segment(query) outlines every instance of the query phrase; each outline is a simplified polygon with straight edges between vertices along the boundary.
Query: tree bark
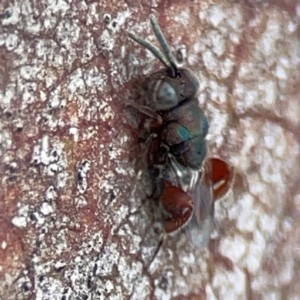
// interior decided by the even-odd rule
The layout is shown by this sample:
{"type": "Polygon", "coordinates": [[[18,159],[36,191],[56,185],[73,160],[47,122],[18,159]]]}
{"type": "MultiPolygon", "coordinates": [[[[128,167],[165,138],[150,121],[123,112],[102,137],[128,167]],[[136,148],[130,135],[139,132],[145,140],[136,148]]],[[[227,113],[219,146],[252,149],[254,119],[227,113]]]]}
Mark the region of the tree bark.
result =
{"type": "Polygon", "coordinates": [[[2,184],[0,195],[0,299],[8,299],[282,299],[300,299],[300,280],[300,187],[299,183],[300,153],[300,90],[299,5],[294,1],[231,1],[202,0],[188,1],[64,1],[2,1],[0,9],[0,178],[2,184]],[[162,67],[154,57],[128,37],[127,32],[131,31],[148,40],[155,41],[149,22],[150,13],[155,14],[173,50],[182,55],[183,64],[198,75],[200,82],[199,104],[209,120],[208,146],[210,155],[220,157],[234,165],[235,180],[229,195],[215,204],[216,229],[207,249],[194,249],[181,231],[163,237],[159,209],[151,197],[151,185],[145,162],[147,146],[140,142],[140,123],[143,118],[136,109],[127,105],[141,79],[162,67]]]}

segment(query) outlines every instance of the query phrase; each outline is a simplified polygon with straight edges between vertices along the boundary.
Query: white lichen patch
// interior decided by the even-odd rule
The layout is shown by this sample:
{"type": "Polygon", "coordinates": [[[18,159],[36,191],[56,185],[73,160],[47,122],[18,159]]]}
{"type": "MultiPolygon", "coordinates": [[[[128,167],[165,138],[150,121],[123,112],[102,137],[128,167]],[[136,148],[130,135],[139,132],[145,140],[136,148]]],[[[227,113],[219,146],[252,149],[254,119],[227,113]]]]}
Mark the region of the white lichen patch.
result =
{"type": "Polygon", "coordinates": [[[25,228],[27,225],[27,220],[25,216],[17,216],[12,219],[12,224],[17,227],[21,228],[25,228]]]}
{"type": "Polygon", "coordinates": [[[189,21],[191,13],[190,9],[188,8],[190,7],[186,7],[186,8],[182,10],[179,14],[174,17],[174,20],[178,23],[180,23],[186,27],[189,25],[189,21]]]}
{"type": "Polygon", "coordinates": [[[237,81],[236,84],[234,91],[234,96],[236,100],[235,106],[238,111],[243,112],[250,108],[251,108],[258,104],[257,102],[259,97],[259,92],[255,89],[250,88],[244,84],[237,81]]]}
{"type": "Polygon", "coordinates": [[[248,249],[247,254],[245,261],[246,267],[247,265],[247,270],[252,274],[256,274],[259,269],[261,265],[262,258],[266,248],[266,241],[260,231],[256,230],[253,235],[253,240],[250,244],[248,249]]]}
{"type": "Polygon", "coordinates": [[[15,86],[13,84],[9,84],[8,86],[7,84],[5,91],[1,91],[0,98],[1,99],[0,103],[0,107],[4,109],[6,108],[10,108],[12,100],[13,100],[15,91],[15,86]]]}
{"type": "Polygon", "coordinates": [[[16,214],[12,219],[12,224],[17,227],[22,228],[26,228],[28,224],[28,223],[29,206],[24,204],[18,203],[18,210],[16,214]]]}
{"type": "Polygon", "coordinates": [[[205,66],[208,70],[216,75],[218,74],[218,60],[215,56],[211,50],[207,49],[207,50],[203,52],[202,58],[205,66]]]}
{"type": "Polygon", "coordinates": [[[118,12],[116,17],[114,18],[109,18],[111,19],[107,22],[107,26],[106,26],[110,32],[115,33],[121,30],[122,27],[126,21],[131,15],[132,14],[130,10],[128,8],[127,10],[121,11],[118,12]]]}
{"type": "Polygon", "coordinates": [[[279,227],[279,220],[273,214],[272,216],[265,214],[260,214],[258,217],[258,222],[259,228],[262,232],[266,238],[268,238],[274,235],[277,231],[279,227]]]}
{"type": "Polygon", "coordinates": [[[1,148],[3,149],[0,149],[0,154],[2,155],[8,150],[12,147],[12,143],[11,132],[7,130],[2,130],[2,132],[0,132],[0,143],[2,147],[1,148]]]}
{"type": "Polygon", "coordinates": [[[21,78],[22,78],[27,81],[32,81],[36,78],[38,74],[41,70],[41,68],[36,66],[28,65],[26,66],[22,66],[20,69],[20,74],[21,78]]]}
{"type": "Polygon", "coordinates": [[[1,246],[2,249],[5,250],[7,246],[7,242],[6,241],[2,241],[1,246]]]}
{"type": "Polygon", "coordinates": [[[240,264],[239,263],[242,259],[246,253],[247,249],[247,243],[245,239],[242,237],[237,235],[233,237],[225,237],[222,241],[220,245],[220,253],[229,258],[236,264],[240,264]]]}
{"type": "Polygon", "coordinates": [[[44,216],[50,215],[49,214],[53,213],[54,210],[52,204],[51,206],[48,202],[44,202],[41,204],[40,211],[44,216]]]}
{"type": "Polygon", "coordinates": [[[229,211],[229,216],[237,220],[236,223],[237,228],[245,232],[252,232],[256,230],[257,226],[257,220],[259,212],[259,208],[255,208],[254,199],[251,195],[246,194],[242,196],[240,196],[240,197],[236,203],[236,207],[232,207],[231,211],[229,211]]]}
{"type": "Polygon", "coordinates": [[[31,161],[32,165],[40,165],[44,166],[44,173],[50,176],[54,176],[60,173],[62,174],[67,165],[65,154],[63,150],[64,146],[61,142],[54,142],[50,147],[49,140],[49,136],[45,135],[33,148],[33,151],[31,161]]]}
{"type": "Polygon", "coordinates": [[[278,95],[278,93],[276,83],[274,80],[269,80],[263,81],[263,80],[258,83],[257,87],[259,94],[260,102],[264,104],[262,105],[264,108],[273,109],[275,106],[278,95]]]}
{"type": "Polygon", "coordinates": [[[269,60],[273,60],[274,58],[273,56],[276,51],[276,43],[281,37],[282,32],[282,28],[276,19],[270,18],[267,22],[264,33],[261,36],[258,40],[256,44],[256,48],[259,54],[259,51],[264,57],[268,57],[269,60]]]}
{"type": "Polygon", "coordinates": [[[275,126],[269,122],[266,122],[263,128],[262,134],[263,134],[264,143],[266,147],[266,148],[271,150],[273,155],[278,158],[282,158],[287,155],[286,154],[288,150],[287,140],[286,133],[280,126],[275,126]]]}
{"type": "Polygon", "coordinates": [[[215,273],[213,278],[211,287],[214,294],[217,299],[246,299],[245,291],[246,281],[246,276],[244,272],[236,266],[232,272],[226,272],[223,270],[219,270],[215,273]]]}
{"type": "Polygon", "coordinates": [[[210,120],[209,126],[210,126],[208,135],[207,136],[207,140],[214,143],[219,147],[223,144],[224,137],[223,135],[223,131],[226,127],[228,123],[228,116],[225,114],[218,111],[217,111],[213,114],[213,118],[214,119],[210,120]]]}
{"type": "Polygon", "coordinates": [[[86,191],[88,187],[87,175],[90,170],[90,162],[87,160],[83,160],[83,161],[79,163],[78,167],[77,176],[77,192],[80,194],[84,194],[86,191]]]}
{"type": "Polygon", "coordinates": [[[268,188],[264,182],[263,181],[259,174],[249,174],[247,180],[249,184],[249,192],[253,195],[257,197],[260,201],[264,203],[266,200],[267,202],[267,197],[263,195],[267,195],[268,188]]]}
{"type": "Polygon", "coordinates": [[[276,189],[278,192],[282,192],[284,188],[283,184],[284,184],[282,172],[282,165],[280,161],[276,160],[273,159],[273,157],[269,151],[263,151],[261,154],[261,158],[263,162],[265,163],[261,165],[260,172],[262,179],[264,182],[273,184],[275,186],[276,184],[276,189]]]}
{"type": "Polygon", "coordinates": [[[56,28],[56,39],[61,46],[66,49],[70,49],[71,48],[73,43],[76,43],[79,37],[80,33],[80,27],[77,20],[76,19],[71,21],[71,20],[61,23],[60,22],[56,28]]]}
{"type": "Polygon", "coordinates": [[[209,48],[211,48],[215,55],[218,57],[222,56],[225,52],[226,49],[225,40],[221,34],[217,31],[210,31],[208,35],[207,36],[207,43],[206,43],[209,48]]]}
{"type": "Polygon", "coordinates": [[[18,6],[17,3],[14,7],[13,5],[5,9],[5,16],[7,17],[2,20],[2,24],[3,26],[14,25],[18,23],[20,19],[20,6],[18,6]]]}
{"type": "Polygon", "coordinates": [[[83,78],[82,70],[80,69],[78,69],[73,72],[70,77],[70,81],[68,85],[68,90],[69,88],[70,93],[74,94],[76,91],[76,94],[81,94],[85,92],[85,84],[83,78]]]}
{"type": "MultiPolygon", "coordinates": [[[[48,300],[58,298],[64,291],[64,287],[61,281],[50,277],[45,277],[47,278],[39,277],[44,279],[41,281],[43,282],[36,284],[36,295],[37,299],[46,299],[48,300]]],[[[37,280],[39,279],[38,277],[37,280]]]]}
{"type": "Polygon", "coordinates": [[[226,15],[224,9],[221,5],[212,5],[212,6],[207,9],[208,10],[200,11],[199,16],[200,20],[205,20],[211,24],[215,27],[219,27],[222,21],[225,19],[226,15]]]}
{"type": "Polygon", "coordinates": [[[5,44],[6,48],[8,51],[12,51],[17,48],[18,45],[20,41],[19,37],[15,34],[9,34],[5,39],[5,44]]]}

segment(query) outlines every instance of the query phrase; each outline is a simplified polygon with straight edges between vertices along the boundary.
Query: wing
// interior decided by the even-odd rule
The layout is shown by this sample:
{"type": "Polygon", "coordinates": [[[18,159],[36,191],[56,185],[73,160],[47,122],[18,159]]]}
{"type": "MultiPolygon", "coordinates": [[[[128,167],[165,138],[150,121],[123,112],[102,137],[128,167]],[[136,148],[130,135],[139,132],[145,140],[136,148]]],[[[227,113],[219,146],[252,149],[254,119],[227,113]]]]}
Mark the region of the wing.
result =
{"type": "Polygon", "coordinates": [[[209,240],[214,227],[214,202],[226,196],[233,184],[234,172],[233,167],[223,160],[218,158],[210,158],[205,161],[202,173],[194,184],[192,182],[187,192],[191,197],[194,208],[193,213],[190,220],[184,228],[185,232],[192,244],[198,247],[205,246],[209,240]]]}
{"type": "Polygon", "coordinates": [[[193,210],[188,220],[185,220],[181,227],[193,245],[197,247],[205,246],[210,237],[211,232],[213,228],[213,210],[214,206],[213,191],[213,186],[210,174],[211,170],[211,160],[209,159],[206,161],[203,167],[200,171],[196,171],[189,168],[184,167],[178,163],[176,159],[171,156],[167,167],[163,176],[164,178],[169,184],[178,188],[184,193],[190,197],[192,204],[193,210]]]}
{"type": "Polygon", "coordinates": [[[199,171],[198,179],[194,182],[191,182],[190,186],[186,192],[191,196],[194,207],[193,213],[190,220],[187,224],[183,229],[188,238],[193,245],[199,248],[207,245],[214,227],[214,202],[213,187],[213,183],[211,179],[211,160],[207,159],[204,164],[202,171],[199,171]]]}

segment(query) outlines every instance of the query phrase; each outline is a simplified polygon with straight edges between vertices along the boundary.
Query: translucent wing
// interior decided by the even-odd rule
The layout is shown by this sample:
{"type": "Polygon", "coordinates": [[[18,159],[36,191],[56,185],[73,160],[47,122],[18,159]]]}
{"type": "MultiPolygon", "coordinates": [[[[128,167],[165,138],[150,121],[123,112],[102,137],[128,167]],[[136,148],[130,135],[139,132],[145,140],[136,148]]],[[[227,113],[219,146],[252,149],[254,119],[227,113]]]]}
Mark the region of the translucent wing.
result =
{"type": "Polygon", "coordinates": [[[210,238],[211,233],[214,227],[214,202],[213,183],[210,175],[212,171],[211,164],[211,160],[207,159],[201,172],[200,170],[196,181],[191,183],[189,187],[186,192],[191,196],[194,207],[193,213],[190,220],[187,224],[183,229],[188,238],[193,245],[197,247],[201,247],[206,246],[210,238]]]}
{"type": "Polygon", "coordinates": [[[168,163],[168,167],[163,174],[164,179],[170,184],[179,188],[191,197],[193,207],[193,211],[190,217],[182,227],[192,244],[198,247],[205,246],[210,237],[211,232],[213,228],[213,209],[214,205],[213,192],[213,184],[209,175],[211,168],[210,160],[207,160],[203,168],[199,172],[182,166],[173,158],[171,156],[168,163]]]}

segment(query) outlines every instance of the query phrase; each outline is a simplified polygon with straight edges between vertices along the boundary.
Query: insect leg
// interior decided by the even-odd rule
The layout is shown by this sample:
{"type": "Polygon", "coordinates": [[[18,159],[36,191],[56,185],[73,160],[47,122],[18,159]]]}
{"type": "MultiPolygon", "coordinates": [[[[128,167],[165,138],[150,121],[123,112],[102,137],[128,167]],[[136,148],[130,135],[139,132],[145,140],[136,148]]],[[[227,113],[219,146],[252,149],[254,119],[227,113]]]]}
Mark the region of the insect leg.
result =
{"type": "Polygon", "coordinates": [[[150,268],[158,253],[162,246],[166,236],[164,233],[158,244],[157,248],[156,248],[154,253],[149,263],[148,264],[147,269],[150,270],[150,268]]]}
{"type": "Polygon", "coordinates": [[[117,95],[120,98],[128,105],[132,106],[139,110],[142,113],[151,118],[155,119],[158,123],[160,126],[163,122],[163,121],[160,115],[152,109],[144,105],[141,105],[132,101],[126,99],[118,93],[119,92],[114,91],[117,95]]]}

